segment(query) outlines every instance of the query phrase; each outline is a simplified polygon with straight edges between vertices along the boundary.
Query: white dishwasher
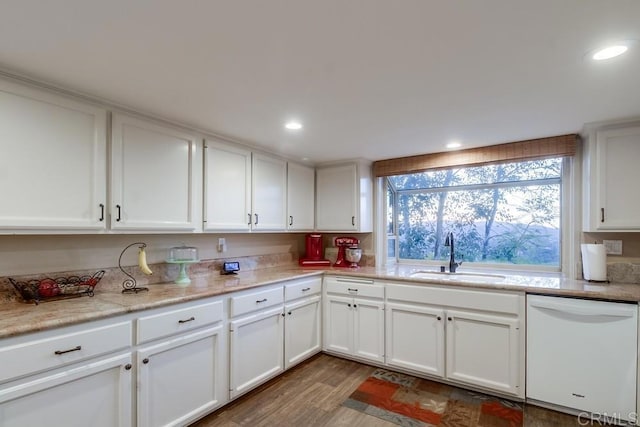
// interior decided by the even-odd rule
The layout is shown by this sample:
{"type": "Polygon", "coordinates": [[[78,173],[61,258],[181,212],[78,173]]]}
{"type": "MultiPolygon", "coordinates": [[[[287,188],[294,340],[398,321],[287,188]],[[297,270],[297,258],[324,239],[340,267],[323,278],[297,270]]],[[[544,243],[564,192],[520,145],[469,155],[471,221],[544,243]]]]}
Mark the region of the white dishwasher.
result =
{"type": "Polygon", "coordinates": [[[635,421],[636,412],[637,347],[638,337],[638,304],[633,304],[547,296],[527,295],[527,349],[526,394],[527,398],[581,411],[606,415],[624,420],[635,421]]]}

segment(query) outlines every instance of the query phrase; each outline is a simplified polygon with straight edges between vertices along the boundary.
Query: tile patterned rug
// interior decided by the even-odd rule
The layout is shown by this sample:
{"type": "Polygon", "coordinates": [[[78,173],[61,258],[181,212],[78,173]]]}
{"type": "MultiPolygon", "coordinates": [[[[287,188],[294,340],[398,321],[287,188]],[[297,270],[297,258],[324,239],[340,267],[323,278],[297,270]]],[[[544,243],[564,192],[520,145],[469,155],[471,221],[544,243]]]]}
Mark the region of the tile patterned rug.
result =
{"type": "Polygon", "coordinates": [[[401,426],[411,427],[416,426],[495,427],[519,427],[523,425],[523,405],[521,404],[435,382],[397,373],[383,369],[378,369],[354,391],[342,405],[401,426]]]}

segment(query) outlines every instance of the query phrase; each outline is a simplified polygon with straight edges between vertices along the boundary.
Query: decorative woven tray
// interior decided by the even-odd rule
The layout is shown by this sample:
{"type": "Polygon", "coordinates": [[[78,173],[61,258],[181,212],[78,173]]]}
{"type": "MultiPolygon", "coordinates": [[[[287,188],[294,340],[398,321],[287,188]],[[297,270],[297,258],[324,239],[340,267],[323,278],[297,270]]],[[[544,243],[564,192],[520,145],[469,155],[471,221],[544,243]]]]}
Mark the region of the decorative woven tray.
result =
{"type": "Polygon", "coordinates": [[[11,278],[8,279],[14,287],[26,302],[34,302],[37,304],[42,301],[47,301],[79,297],[84,295],[93,296],[95,287],[106,272],[101,270],[95,273],[91,276],[77,276],[59,277],[54,279],[50,278],[46,278],[38,280],[30,280],[25,282],[17,281],[11,278]]]}

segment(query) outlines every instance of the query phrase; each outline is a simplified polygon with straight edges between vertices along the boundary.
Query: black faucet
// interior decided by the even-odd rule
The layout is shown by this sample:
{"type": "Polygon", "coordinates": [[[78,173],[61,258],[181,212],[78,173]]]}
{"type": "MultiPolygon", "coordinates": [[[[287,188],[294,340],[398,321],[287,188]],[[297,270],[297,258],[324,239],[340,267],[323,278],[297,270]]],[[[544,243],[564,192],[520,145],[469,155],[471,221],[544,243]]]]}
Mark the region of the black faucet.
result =
{"type": "Polygon", "coordinates": [[[451,232],[447,234],[446,239],[444,245],[446,247],[450,247],[450,254],[449,269],[450,273],[455,273],[457,268],[463,263],[461,262],[457,263],[455,262],[454,247],[454,240],[453,233],[451,232]]]}

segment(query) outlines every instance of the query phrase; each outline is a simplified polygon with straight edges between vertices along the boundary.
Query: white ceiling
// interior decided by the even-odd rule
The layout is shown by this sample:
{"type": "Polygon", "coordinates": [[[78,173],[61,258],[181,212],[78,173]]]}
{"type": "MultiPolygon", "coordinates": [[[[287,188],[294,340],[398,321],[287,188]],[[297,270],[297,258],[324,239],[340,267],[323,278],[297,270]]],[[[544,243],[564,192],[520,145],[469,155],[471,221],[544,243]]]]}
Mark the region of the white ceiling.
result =
{"type": "Polygon", "coordinates": [[[361,157],[373,160],[445,150],[443,145],[454,138],[471,147],[577,132],[585,123],[640,116],[640,45],[622,57],[596,64],[582,59],[586,52],[616,39],[640,39],[640,0],[205,0],[0,0],[0,68],[216,133],[296,159],[307,158],[312,162],[361,157]],[[292,117],[301,120],[306,128],[294,134],[282,127],[292,117]]]}

